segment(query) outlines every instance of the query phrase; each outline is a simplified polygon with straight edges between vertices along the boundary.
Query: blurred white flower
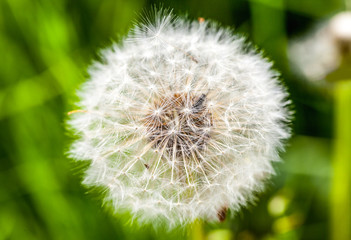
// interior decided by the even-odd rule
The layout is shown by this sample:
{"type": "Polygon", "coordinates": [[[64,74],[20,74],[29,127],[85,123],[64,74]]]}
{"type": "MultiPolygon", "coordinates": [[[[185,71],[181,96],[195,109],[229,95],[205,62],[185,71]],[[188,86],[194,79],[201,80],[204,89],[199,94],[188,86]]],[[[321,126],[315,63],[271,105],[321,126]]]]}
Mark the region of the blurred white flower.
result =
{"type": "Polygon", "coordinates": [[[308,35],[302,38],[294,40],[290,45],[289,50],[289,57],[294,68],[303,75],[309,79],[314,80],[321,80],[325,78],[327,74],[338,68],[345,53],[351,53],[351,12],[341,12],[318,26],[308,35]]]}
{"type": "Polygon", "coordinates": [[[106,191],[106,201],[112,204],[115,211],[130,211],[139,222],[166,222],[170,228],[200,219],[224,221],[228,208],[234,212],[254,199],[254,193],[263,189],[264,181],[273,173],[272,162],[279,160],[278,151],[282,149],[282,141],[290,136],[287,124],[289,117],[285,89],[279,85],[276,72],[272,71],[270,63],[244,45],[244,39],[232,35],[230,30],[218,27],[213,22],[177,19],[161,11],[156,13],[155,21],[150,21],[135,27],[121,45],[114,45],[102,52],[102,62],[95,62],[90,69],[90,80],[84,84],[79,93],[81,99],[77,106],[82,110],[70,115],[69,125],[80,135],[69,151],[75,159],[92,161],[85,174],[84,185],[103,187],[106,191]]]}

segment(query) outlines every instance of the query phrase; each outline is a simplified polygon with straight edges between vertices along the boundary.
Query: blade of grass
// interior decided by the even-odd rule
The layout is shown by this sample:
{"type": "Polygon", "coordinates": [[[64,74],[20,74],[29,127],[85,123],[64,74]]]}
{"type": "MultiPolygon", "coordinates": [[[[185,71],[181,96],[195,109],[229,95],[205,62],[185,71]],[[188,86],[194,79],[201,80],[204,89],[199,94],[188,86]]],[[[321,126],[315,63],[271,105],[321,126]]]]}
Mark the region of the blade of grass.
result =
{"type": "Polygon", "coordinates": [[[340,239],[351,239],[351,192],[351,144],[351,80],[346,81],[340,81],[336,83],[335,90],[335,140],[333,164],[333,174],[331,198],[331,239],[339,240],[340,239]]]}

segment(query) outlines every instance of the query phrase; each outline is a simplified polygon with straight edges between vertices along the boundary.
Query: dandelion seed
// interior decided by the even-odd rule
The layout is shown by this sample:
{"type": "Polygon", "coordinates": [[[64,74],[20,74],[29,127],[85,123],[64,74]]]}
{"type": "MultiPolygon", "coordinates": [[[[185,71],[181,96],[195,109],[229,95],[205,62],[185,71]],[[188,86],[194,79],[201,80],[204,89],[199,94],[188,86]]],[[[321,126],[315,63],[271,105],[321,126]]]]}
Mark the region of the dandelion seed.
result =
{"type": "Polygon", "coordinates": [[[253,200],[255,192],[263,190],[265,179],[274,172],[271,162],[279,160],[278,151],[283,149],[282,141],[290,136],[286,124],[289,120],[287,94],[277,81],[278,74],[271,69],[271,64],[253,51],[247,50],[243,39],[207,20],[195,21],[176,19],[170,14],[161,11],[156,13],[155,21],[149,20],[133,29],[121,46],[115,45],[102,52],[103,61],[94,63],[90,69],[90,79],[83,86],[79,94],[81,101],[76,105],[86,111],[70,115],[69,125],[80,135],[71,148],[71,156],[76,159],[92,161],[85,174],[84,185],[106,187],[106,199],[116,211],[128,210],[141,222],[166,222],[169,227],[186,224],[200,218],[212,221],[225,221],[228,208],[235,212],[253,200]]]}

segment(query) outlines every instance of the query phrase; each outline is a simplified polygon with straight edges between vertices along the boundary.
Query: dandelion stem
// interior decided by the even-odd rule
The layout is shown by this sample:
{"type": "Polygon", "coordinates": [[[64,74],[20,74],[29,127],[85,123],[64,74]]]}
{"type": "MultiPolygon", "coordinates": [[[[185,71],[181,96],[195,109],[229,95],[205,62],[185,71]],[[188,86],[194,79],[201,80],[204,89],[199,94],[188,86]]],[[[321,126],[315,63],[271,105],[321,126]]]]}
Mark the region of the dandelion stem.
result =
{"type": "Polygon", "coordinates": [[[203,228],[203,222],[201,220],[197,220],[192,224],[190,225],[190,229],[189,240],[205,240],[205,234],[203,228]]]}

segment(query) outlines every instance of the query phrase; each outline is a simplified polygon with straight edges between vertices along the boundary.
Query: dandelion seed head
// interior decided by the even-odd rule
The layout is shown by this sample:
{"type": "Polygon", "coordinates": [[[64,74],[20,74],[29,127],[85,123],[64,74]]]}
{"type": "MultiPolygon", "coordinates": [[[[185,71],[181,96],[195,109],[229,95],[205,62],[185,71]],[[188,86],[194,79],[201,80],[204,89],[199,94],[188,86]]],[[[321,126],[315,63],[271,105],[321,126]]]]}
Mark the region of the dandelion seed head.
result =
{"type": "Polygon", "coordinates": [[[344,56],[351,54],[351,12],[342,12],[337,14],[330,19],[318,24],[309,34],[305,36],[292,41],[289,47],[289,57],[293,67],[295,68],[296,72],[300,73],[307,78],[315,81],[324,79],[328,74],[339,67],[344,56]]]}
{"type": "Polygon", "coordinates": [[[283,149],[283,143],[290,135],[287,125],[290,117],[286,91],[278,82],[278,75],[267,60],[245,46],[244,39],[232,34],[231,30],[219,27],[214,23],[206,20],[194,21],[175,18],[170,14],[160,11],[155,14],[154,20],[146,19],[144,24],[136,25],[121,45],[114,45],[102,52],[103,61],[94,63],[90,68],[90,78],[79,91],[80,101],[76,104],[85,112],[76,112],[70,115],[69,125],[80,135],[71,147],[70,154],[74,159],[90,161],[83,183],[89,186],[98,186],[106,189],[105,201],[110,203],[116,211],[129,211],[139,222],[166,222],[169,227],[189,223],[199,218],[211,221],[225,221],[228,208],[235,212],[253,201],[256,192],[262,191],[266,179],[274,173],[272,162],[279,160],[278,152],[283,149]]]}

